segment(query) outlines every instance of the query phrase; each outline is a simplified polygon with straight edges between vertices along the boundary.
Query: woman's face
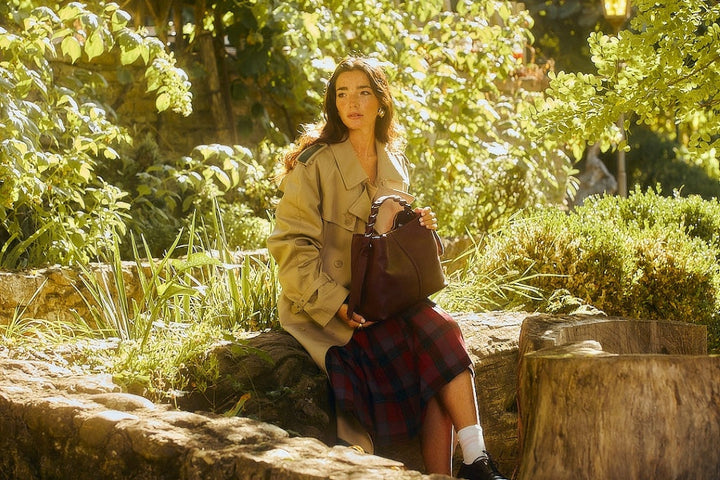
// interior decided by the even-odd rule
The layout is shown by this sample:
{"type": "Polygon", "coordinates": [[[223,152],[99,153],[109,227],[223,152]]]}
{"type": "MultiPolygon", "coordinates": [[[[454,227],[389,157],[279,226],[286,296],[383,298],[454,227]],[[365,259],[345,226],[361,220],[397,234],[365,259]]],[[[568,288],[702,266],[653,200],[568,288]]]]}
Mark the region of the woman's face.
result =
{"type": "Polygon", "coordinates": [[[336,81],[336,104],[338,112],[343,123],[350,131],[357,130],[365,130],[373,133],[380,104],[372,89],[370,80],[365,72],[358,70],[353,70],[339,74],[336,81]]]}

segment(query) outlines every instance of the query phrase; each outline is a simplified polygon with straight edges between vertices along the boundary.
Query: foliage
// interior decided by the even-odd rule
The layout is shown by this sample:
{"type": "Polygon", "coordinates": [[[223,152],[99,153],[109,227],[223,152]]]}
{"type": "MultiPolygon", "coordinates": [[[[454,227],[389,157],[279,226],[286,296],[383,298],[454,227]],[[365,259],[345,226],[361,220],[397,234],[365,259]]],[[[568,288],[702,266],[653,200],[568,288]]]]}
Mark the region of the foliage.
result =
{"type": "Polygon", "coordinates": [[[88,11],[80,3],[71,2],[56,10],[46,6],[34,8],[16,0],[0,6],[0,126],[0,217],[1,263],[5,268],[58,262],[64,264],[86,260],[112,241],[111,231],[123,232],[128,208],[125,192],[95,174],[97,163],[118,160],[118,147],[131,140],[128,134],[114,123],[111,110],[97,100],[94,89],[105,87],[104,78],[87,68],[101,55],[119,50],[122,63],[131,63],[139,59],[145,62],[148,90],[156,92],[158,110],[170,108],[186,115],[190,109],[189,85],[183,72],[174,66],[174,59],[156,39],[141,36],[127,27],[129,17],[114,4],[109,4],[99,13],[88,11]],[[77,67],[69,68],[65,62],[75,63],[77,67]]]}
{"type": "Polygon", "coordinates": [[[485,254],[484,241],[478,241],[456,258],[452,259],[452,270],[446,265],[448,286],[436,294],[433,299],[450,311],[473,311],[514,310],[525,306],[529,303],[543,299],[543,292],[538,288],[532,285],[532,281],[538,274],[529,273],[529,268],[524,272],[502,269],[498,269],[491,271],[481,270],[482,264],[480,260],[485,254]]]}
{"type": "MultiPolygon", "coordinates": [[[[616,121],[621,114],[631,114],[638,124],[646,124],[658,129],[676,125],[679,140],[686,144],[688,155],[692,158],[707,156],[716,160],[720,139],[717,134],[719,126],[717,88],[720,72],[716,46],[720,38],[720,5],[697,0],[661,2],[650,0],[633,1],[635,14],[630,21],[630,28],[620,31],[616,38],[593,32],[588,39],[592,60],[597,70],[596,74],[560,73],[552,76],[547,101],[538,104],[537,120],[538,128],[529,134],[534,138],[555,137],[573,147],[576,158],[580,158],[586,142],[601,141],[602,149],[607,150],[611,145],[620,143],[619,148],[628,148],[620,139],[616,121]]],[[[631,116],[627,116],[624,127],[629,127],[631,116]]]]}
{"type": "MultiPolygon", "coordinates": [[[[98,170],[109,181],[130,194],[132,200],[129,211],[131,218],[126,221],[129,232],[146,240],[153,257],[162,256],[179,230],[189,225],[189,218],[196,213],[202,216],[206,226],[211,226],[216,206],[220,209],[225,226],[224,235],[231,249],[264,247],[264,240],[269,233],[268,211],[272,209],[272,202],[276,188],[264,166],[257,159],[264,155],[264,145],[259,145],[254,152],[244,147],[216,144],[196,146],[189,155],[169,159],[163,156],[151,135],[146,135],[133,152],[114,165],[99,166],[98,170]]],[[[133,258],[127,242],[123,242],[125,246],[121,250],[123,258],[133,258]]],[[[211,236],[221,233],[212,231],[211,236]]]]}
{"type": "Polygon", "coordinates": [[[628,176],[629,184],[639,186],[643,189],[659,186],[662,191],[672,191],[676,189],[683,195],[698,195],[705,199],[720,198],[720,176],[717,159],[711,156],[711,152],[696,156],[691,156],[686,148],[677,142],[670,139],[667,134],[653,132],[646,126],[639,126],[631,131],[628,141],[631,149],[627,154],[628,176]]]}
{"type": "Polygon", "coordinates": [[[228,244],[237,249],[242,250],[249,250],[265,248],[267,238],[273,229],[270,221],[255,215],[246,205],[238,203],[233,203],[228,205],[222,212],[222,221],[228,244]]]}
{"type": "Polygon", "coordinates": [[[103,335],[138,341],[141,348],[145,347],[157,323],[187,323],[208,321],[224,328],[232,329],[238,327],[248,330],[259,330],[276,326],[276,305],[277,287],[274,262],[246,255],[240,264],[236,264],[223,238],[212,241],[199,230],[191,229],[185,255],[180,259],[176,250],[182,234],[178,238],[162,259],[151,261],[142,260],[149,257],[149,247],[143,242],[144,256],[134,247],[135,264],[132,269],[140,285],[140,293],[134,297],[128,297],[125,276],[126,267],[122,261],[117,239],[112,250],[103,253],[100,259],[108,268],[96,271],[85,264],[81,266],[83,290],[79,290],[91,315],[91,319],[83,319],[94,326],[103,335]],[[218,252],[219,259],[211,253],[218,252]]]}
{"type": "MultiPolygon", "coordinates": [[[[631,318],[682,321],[709,325],[712,348],[720,350],[720,268],[718,262],[720,258],[720,204],[717,200],[705,201],[696,196],[668,198],[651,191],[636,190],[626,199],[615,197],[592,197],[570,214],[547,208],[526,214],[489,239],[483,256],[477,258],[476,270],[481,276],[485,271],[503,275],[521,271],[528,284],[542,292],[545,299],[559,291],[608,314],[631,318]]],[[[549,304],[548,300],[538,301],[525,296],[517,300],[526,308],[537,309],[549,304]]]]}
{"type": "Polygon", "coordinates": [[[589,73],[593,67],[587,42],[589,34],[599,29],[608,32],[613,31],[612,27],[605,24],[602,8],[602,2],[597,0],[564,0],[558,1],[536,0],[530,0],[523,2],[534,20],[532,31],[535,38],[532,48],[539,62],[553,61],[556,70],[589,73]]]}
{"type": "Polygon", "coordinates": [[[253,117],[268,126],[268,138],[280,143],[295,136],[299,125],[316,121],[325,83],[339,58],[355,52],[372,56],[385,65],[394,89],[399,115],[408,137],[407,154],[413,168],[413,188],[419,195],[418,202],[432,205],[440,215],[445,233],[458,234],[467,229],[489,229],[526,205],[562,203],[570,186],[568,159],[554,147],[551,138],[529,143],[521,133],[527,128],[521,115],[537,94],[513,87],[513,80],[523,66],[521,58],[524,45],[530,41],[528,30],[533,22],[526,12],[515,12],[510,2],[500,1],[477,2],[459,1],[454,11],[444,10],[440,2],[396,2],[388,0],[365,2],[302,0],[294,2],[217,2],[214,18],[226,19],[222,25],[213,24],[216,34],[222,30],[236,50],[238,81],[232,86],[237,100],[252,104],[253,117]],[[280,131],[285,140],[277,140],[280,131]]]}
{"type": "MultiPolygon", "coordinates": [[[[108,268],[98,270],[86,265],[82,267],[83,289],[79,289],[90,313],[90,318],[78,318],[79,324],[91,325],[85,335],[120,339],[116,352],[109,361],[116,380],[131,390],[157,400],[175,397],[188,388],[202,391],[217,380],[217,365],[203,361],[212,345],[224,338],[237,340],[235,332],[278,328],[276,299],[278,294],[277,270],[273,260],[265,257],[246,255],[239,264],[231,257],[220,226],[214,228],[221,234],[212,239],[199,230],[191,229],[185,256],[176,259],[179,237],[163,259],[147,262],[135,248],[135,261],[132,269],[140,285],[139,295],[127,296],[129,289],[125,279],[129,266],[122,262],[117,240],[113,250],[104,252],[101,259],[108,268]]],[[[143,244],[145,256],[149,253],[147,244],[143,244]]]]}

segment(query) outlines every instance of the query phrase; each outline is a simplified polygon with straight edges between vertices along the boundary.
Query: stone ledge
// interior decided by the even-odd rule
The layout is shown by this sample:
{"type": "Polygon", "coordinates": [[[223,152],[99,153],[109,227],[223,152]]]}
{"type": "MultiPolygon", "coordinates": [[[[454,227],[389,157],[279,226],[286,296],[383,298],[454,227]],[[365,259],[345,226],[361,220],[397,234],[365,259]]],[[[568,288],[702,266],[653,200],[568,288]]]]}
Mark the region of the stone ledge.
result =
{"type": "Polygon", "coordinates": [[[0,448],[3,453],[0,459],[0,477],[7,479],[35,480],[44,479],[186,479],[191,480],[269,478],[298,479],[441,479],[450,477],[422,475],[419,471],[407,470],[401,463],[377,456],[361,454],[347,447],[328,447],[317,439],[292,437],[283,429],[253,419],[176,411],[165,405],[156,405],[141,397],[121,392],[108,375],[78,376],[65,369],[41,362],[0,360],[0,448]]]}

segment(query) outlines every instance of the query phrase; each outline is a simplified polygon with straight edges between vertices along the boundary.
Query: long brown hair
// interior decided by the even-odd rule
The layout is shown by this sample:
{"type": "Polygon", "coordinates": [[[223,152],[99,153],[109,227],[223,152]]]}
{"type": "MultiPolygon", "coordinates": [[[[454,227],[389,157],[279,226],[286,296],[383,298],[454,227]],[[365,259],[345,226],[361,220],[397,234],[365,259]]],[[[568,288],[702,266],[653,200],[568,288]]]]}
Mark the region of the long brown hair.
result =
{"type": "Polygon", "coordinates": [[[317,125],[306,126],[305,130],[296,142],[296,147],[283,158],[286,172],[292,171],[301,152],[310,146],[321,143],[333,144],[345,141],[348,137],[348,129],[342,121],[337,108],[336,99],[336,82],[340,74],[355,70],[364,72],[368,77],[373,91],[380,104],[380,108],[384,111],[384,115],[376,117],[375,136],[377,140],[387,145],[391,151],[401,151],[401,141],[398,126],[394,119],[395,113],[393,100],[385,72],[376,62],[366,57],[351,56],[345,58],[338,64],[327,85],[324,97],[323,112],[324,121],[317,125]]]}

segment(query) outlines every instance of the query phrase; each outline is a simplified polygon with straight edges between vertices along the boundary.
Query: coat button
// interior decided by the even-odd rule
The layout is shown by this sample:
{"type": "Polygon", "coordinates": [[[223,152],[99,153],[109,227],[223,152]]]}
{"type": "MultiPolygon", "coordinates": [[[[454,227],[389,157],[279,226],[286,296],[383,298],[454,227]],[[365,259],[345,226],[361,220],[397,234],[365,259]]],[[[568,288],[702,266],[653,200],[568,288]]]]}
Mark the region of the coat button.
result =
{"type": "Polygon", "coordinates": [[[341,260],[335,260],[333,264],[335,268],[341,268],[343,266],[344,262],[341,260]]]}
{"type": "Polygon", "coordinates": [[[354,217],[352,214],[348,213],[346,214],[345,215],[345,224],[346,226],[350,226],[352,225],[354,221],[354,217]]]}

